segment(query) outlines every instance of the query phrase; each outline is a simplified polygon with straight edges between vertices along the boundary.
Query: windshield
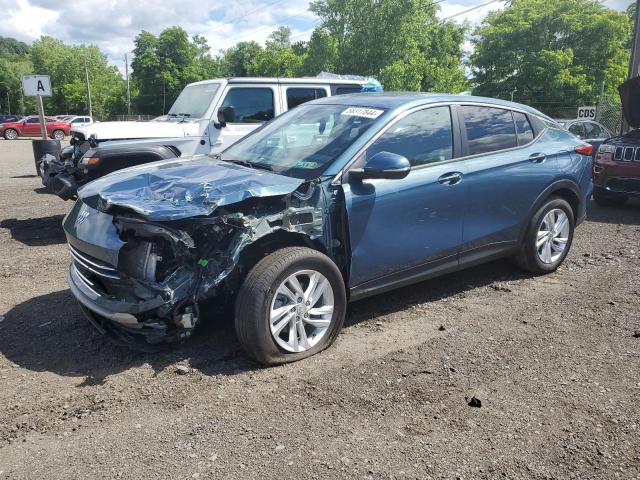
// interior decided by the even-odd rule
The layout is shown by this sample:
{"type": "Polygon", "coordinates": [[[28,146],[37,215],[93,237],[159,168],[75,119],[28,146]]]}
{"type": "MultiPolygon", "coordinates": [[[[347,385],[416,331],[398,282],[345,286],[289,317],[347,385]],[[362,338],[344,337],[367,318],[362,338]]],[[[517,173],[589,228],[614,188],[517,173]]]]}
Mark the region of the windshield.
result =
{"type": "Polygon", "coordinates": [[[280,174],[308,180],[318,177],[341,154],[374,123],[385,110],[341,105],[302,105],[277,118],[252,134],[237,142],[222,153],[221,160],[243,163],[256,168],[263,168],[280,174]]]}
{"type": "Polygon", "coordinates": [[[178,97],[169,111],[168,116],[173,117],[202,118],[210,105],[219,87],[219,83],[208,83],[204,84],[193,85],[185,87],[178,97]]]}

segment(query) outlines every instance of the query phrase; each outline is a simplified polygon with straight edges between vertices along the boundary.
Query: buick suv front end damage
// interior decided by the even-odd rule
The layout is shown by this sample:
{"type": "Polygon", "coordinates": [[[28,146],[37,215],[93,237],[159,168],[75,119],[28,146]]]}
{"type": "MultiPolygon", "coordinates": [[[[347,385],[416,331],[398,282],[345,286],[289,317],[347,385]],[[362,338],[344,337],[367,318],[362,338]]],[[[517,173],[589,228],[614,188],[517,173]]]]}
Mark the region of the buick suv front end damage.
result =
{"type": "MultiPolygon", "coordinates": [[[[149,344],[188,338],[201,319],[200,304],[204,301],[233,294],[250,264],[252,246],[284,235],[328,251],[335,247],[335,242],[329,242],[331,228],[327,221],[327,194],[320,180],[304,181],[218,161],[207,157],[202,159],[157,163],[152,170],[146,169],[138,174],[115,174],[92,183],[81,189],[79,199],[64,221],[72,262],[68,274],[69,286],[92,324],[121,343],[143,342],[149,344]]],[[[258,254],[265,255],[261,246],[258,254]]]]}

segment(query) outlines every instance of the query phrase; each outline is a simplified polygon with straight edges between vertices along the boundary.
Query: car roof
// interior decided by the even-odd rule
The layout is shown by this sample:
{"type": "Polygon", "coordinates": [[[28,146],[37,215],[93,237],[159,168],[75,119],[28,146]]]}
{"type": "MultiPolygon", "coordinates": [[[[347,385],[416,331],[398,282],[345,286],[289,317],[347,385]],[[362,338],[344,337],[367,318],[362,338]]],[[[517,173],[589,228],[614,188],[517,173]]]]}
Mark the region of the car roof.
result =
{"type": "Polygon", "coordinates": [[[363,85],[367,84],[369,80],[357,79],[343,79],[321,78],[312,77],[290,78],[264,77],[227,77],[225,78],[219,78],[190,83],[187,86],[208,84],[213,83],[218,83],[225,81],[230,84],[245,84],[249,83],[256,84],[302,84],[325,85],[331,84],[342,85],[363,85]]]}
{"type": "Polygon", "coordinates": [[[473,103],[494,105],[500,107],[519,110],[536,115],[555,122],[549,117],[535,109],[526,105],[499,99],[467,95],[458,95],[435,93],[420,93],[386,92],[384,93],[363,93],[332,96],[316,100],[308,103],[321,104],[344,105],[386,109],[407,109],[419,106],[438,103],[456,103],[473,104],[473,103]]]}

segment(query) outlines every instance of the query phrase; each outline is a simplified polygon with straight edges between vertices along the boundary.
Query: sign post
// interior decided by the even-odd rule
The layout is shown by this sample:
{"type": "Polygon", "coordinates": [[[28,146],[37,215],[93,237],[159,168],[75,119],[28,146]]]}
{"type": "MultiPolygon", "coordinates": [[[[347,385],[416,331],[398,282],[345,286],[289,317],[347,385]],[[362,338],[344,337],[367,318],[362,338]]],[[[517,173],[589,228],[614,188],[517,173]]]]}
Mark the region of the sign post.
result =
{"type": "Polygon", "coordinates": [[[32,75],[22,77],[24,96],[33,96],[37,97],[37,101],[40,121],[40,128],[43,141],[47,139],[43,104],[42,97],[45,96],[52,96],[50,78],[48,75],[32,75]]]}

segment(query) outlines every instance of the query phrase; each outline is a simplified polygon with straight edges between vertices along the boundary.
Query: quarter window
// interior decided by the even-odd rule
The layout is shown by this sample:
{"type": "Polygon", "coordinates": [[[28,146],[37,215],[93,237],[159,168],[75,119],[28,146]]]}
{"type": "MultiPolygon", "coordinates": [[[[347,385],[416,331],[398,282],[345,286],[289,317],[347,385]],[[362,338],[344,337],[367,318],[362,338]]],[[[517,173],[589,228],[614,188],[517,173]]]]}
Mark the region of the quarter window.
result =
{"type": "Polygon", "coordinates": [[[584,129],[584,127],[582,123],[573,123],[568,129],[568,130],[579,138],[584,138],[585,134],[584,129]]]}
{"type": "Polygon", "coordinates": [[[585,122],[584,126],[585,128],[585,138],[589,138],[594,139],[604,138],[608,137],[600,125],[590,122],[585,122]]]}
{"type": "Polygon", "coordinates": [[[404,156],[415,166],[451,159],[453,155],[453,140],[451,115],[449,107],[433,107],[410,114],[391,126],[367,151],[367,159],[380,152],[385,151],[404,156]]]}
{"type": "Polygon", "coordinates": [[[335,87],[335,95],[340,95],[358,93],[362,93],[362,87],[358,86],[339,86],[335,87]]]}
{"type": "Polygon", "coordinates": [[[518,145],[525,145],[531,142],[534,138],[534,134],[529,121],[526,115],[522,113],[518,112],[513,112],[512,111],[518,139],[518,145]]]}
{"type": "Polygon", "coordinates": [[[292,109],[301,104],[316,99],[326,97],[326,90],[319,88],[290,88],[292,87],[286,89],[287,105],[288,109],[292,109]]]}
{"type": "Polygon", "coordinates": [[[462,110],[468,142],[469,155],[473,155],[478,154],[501,150],[517,146],[517,140],[516,133],[511,111],[497,108],[476,106],[463,106],[462,110]]]}
{"type": "Polygon", "coordinates": [[[273,91],[269,88],[231,88],[227,94],[222,104],[222,108],[229,107],[233,107],[235,112],[235,117],[231,123],[259,123],[270,120],[274,117],[274,102],[273,91]]]}

